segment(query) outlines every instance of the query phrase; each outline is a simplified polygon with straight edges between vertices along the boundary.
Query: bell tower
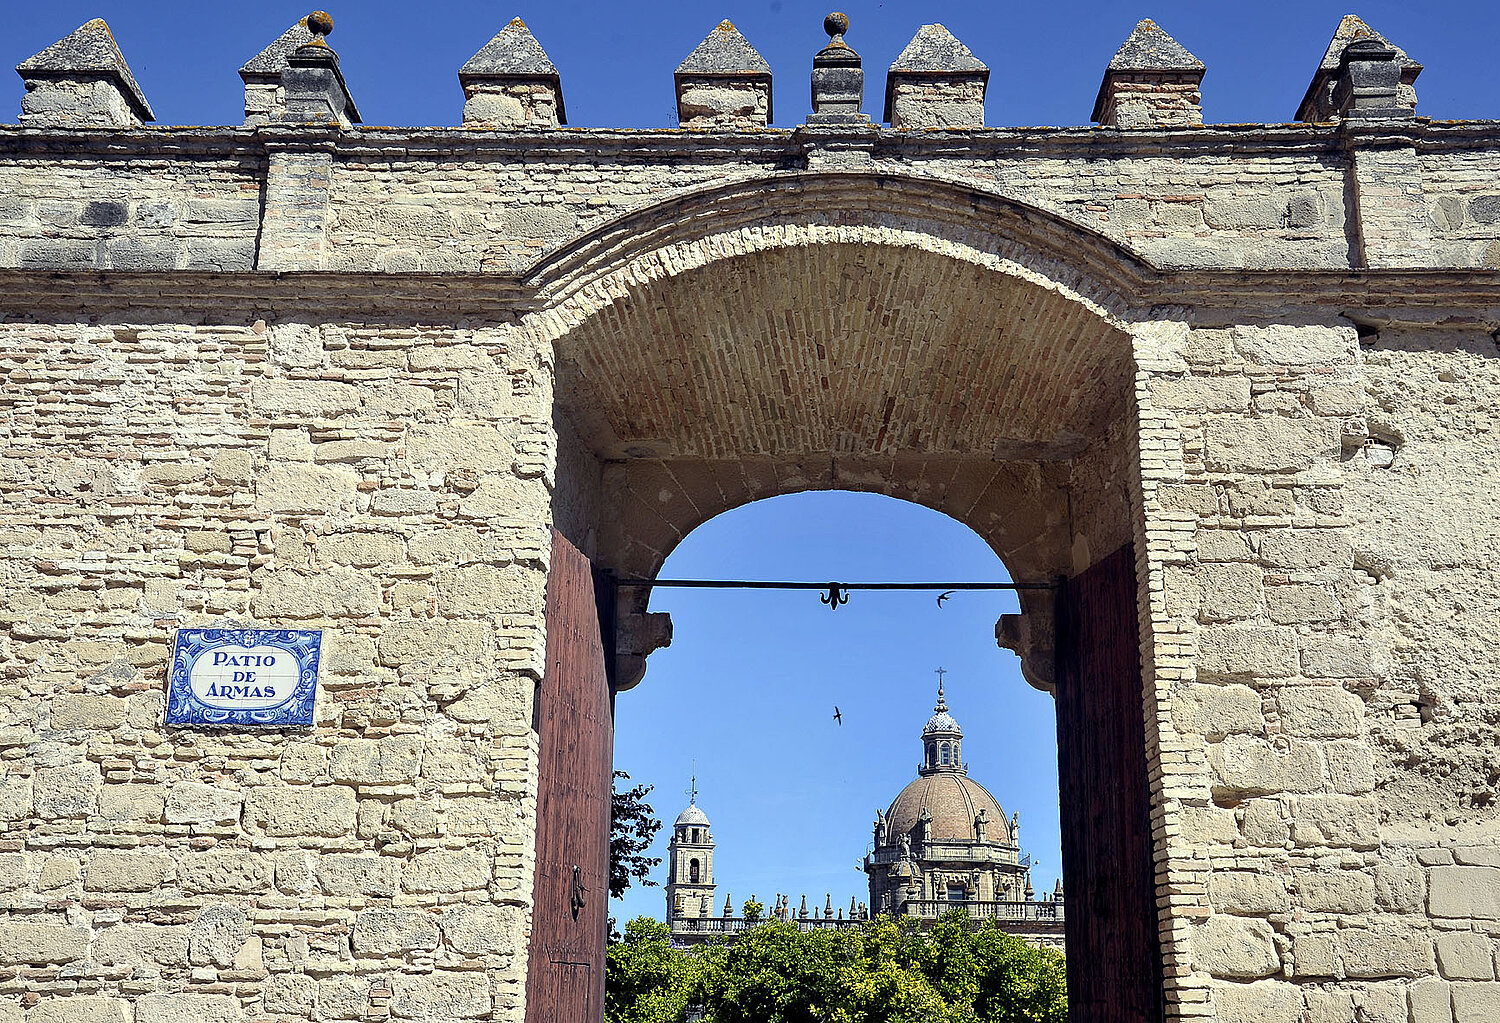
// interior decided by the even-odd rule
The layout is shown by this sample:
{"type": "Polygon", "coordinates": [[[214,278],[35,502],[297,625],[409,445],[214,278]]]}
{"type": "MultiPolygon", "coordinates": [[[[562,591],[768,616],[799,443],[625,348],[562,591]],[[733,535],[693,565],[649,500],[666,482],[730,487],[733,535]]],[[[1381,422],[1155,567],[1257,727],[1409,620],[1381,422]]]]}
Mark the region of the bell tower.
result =
{"type": "Polygon", "coordinates": [[[676,819],[669,844],[669,869],[666,891],[667,920],[670,927],[675,920],[708,916],[712,913],[715,888],[713,877],[713,858],[714,844],[708,817],[696,804],[696,783],[694,779],[689,804],[676,819]]]}

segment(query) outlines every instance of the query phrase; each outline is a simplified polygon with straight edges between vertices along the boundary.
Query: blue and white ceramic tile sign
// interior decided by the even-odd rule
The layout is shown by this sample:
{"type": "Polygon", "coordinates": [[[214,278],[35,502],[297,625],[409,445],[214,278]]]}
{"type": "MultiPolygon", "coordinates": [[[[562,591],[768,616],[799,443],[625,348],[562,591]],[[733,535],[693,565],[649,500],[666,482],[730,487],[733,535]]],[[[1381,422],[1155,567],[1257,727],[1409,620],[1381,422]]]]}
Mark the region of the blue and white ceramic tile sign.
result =
{"type": "Polygon", "coordinates": [[[318,630],[227,628],[178,629],[168,682],[166,724],[265,727],[310,725],[313,721],[322,632],[318,630]]]}

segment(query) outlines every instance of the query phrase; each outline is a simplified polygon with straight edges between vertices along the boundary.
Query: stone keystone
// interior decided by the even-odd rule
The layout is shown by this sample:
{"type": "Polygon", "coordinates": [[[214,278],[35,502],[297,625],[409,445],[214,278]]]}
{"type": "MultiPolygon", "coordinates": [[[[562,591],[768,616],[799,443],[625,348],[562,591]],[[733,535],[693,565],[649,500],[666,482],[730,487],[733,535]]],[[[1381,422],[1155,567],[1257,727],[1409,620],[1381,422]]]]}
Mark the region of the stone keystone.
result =
{"type": "Polygon", "coordinates": [[[1346,49],[1357,40],[1368,40],[1394,52],[1396,61],[1400,68],[1397,104],[1414,116],[1417,100],[1414,84],[1423,67],[1356,15],[1350,14],[1342,18],[1314,77],[1296,113],[1296,120],[1312,123],[1326,122],[1340,115],[1340,105],[1335,95],[1341,75],[1346,49]]]}
{"type": "Polygon", "coordinates": [[[1142,19],[1108,64],[1091,118],[1100,124],[1118,127],[1167,127],[1202,123],[1200,86],[1206,66],[1151,19],[1142,19]]]}
{"type": "Polygon", "coordinates": [[[16,66],[28,90],[22,104],[22,122],[52,126],[123,127],[156,120],[152,111],[104,20],[95,18],[60,40],[16,66]]]}
{"type": "Polygon", "coordinates": [[[676,69],[674,76],[678,102],[679,122],[682,127],[764,127],[773,117],[771,95],[772,76],[770,66],[737,28],[726,18],[709,34],[676,69]]]}
{"type": "Polygon", "coordinates": [[[459,79],[466,96],[464,123],[487,127],[552,127],[567,123],[559,74],[555,66],[524,22],[518,17],[513,19],[459,70],[459,79]]]}
{"type": "Polygon", "coordinates": [[[978,127],[983,125],[983,104],[990,69],[941,24],[923,25],[890,67],[887,80],[884,117],[896,129],[919,129],[929,127],[978,127]]]}

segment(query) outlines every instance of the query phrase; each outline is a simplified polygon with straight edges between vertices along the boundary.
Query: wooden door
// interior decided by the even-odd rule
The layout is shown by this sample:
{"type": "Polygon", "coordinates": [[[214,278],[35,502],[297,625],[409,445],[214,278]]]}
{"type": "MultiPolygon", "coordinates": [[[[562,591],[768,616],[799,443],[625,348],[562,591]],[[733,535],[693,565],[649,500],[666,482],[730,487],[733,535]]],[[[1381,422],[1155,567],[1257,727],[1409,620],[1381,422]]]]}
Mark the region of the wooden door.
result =
{"type": "Polygon", "coordinates": [[[1150,793],[1146,759],[1133,547],[1127,545],[1067,582],[1058,601],[1057,724],[1070,1019],[1076,1023],[1153,1023],[1162,1019],[1161,973],[1150,821],[1150,793]]]}
{"type": "Polygon", "coordinates": [[[534,705],[534,723],[539,745],[536,855],[526,1014],[527,1023],[597,1023],[602,1019],[607,917],[613,733],[613,696],[607,650],[612,649],[613,587],[569,541],[554,531],[546,597],[546,660],[544,678],[534,705]]]}

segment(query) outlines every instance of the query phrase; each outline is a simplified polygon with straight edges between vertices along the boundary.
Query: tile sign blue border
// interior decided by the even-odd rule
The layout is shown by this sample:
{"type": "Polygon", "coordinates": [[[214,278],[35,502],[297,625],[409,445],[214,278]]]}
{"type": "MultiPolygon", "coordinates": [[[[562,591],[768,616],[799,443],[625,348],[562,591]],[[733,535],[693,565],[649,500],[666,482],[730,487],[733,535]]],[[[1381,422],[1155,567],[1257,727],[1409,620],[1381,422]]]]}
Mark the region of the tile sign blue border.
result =
{"type": "Polygon", "coordinates": [[[230,628],[189,628],[178,629],[167,684],[166,724],[256,727],[306,726],[312,725],[322,639],[322,630],[230,628]]]}

